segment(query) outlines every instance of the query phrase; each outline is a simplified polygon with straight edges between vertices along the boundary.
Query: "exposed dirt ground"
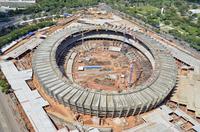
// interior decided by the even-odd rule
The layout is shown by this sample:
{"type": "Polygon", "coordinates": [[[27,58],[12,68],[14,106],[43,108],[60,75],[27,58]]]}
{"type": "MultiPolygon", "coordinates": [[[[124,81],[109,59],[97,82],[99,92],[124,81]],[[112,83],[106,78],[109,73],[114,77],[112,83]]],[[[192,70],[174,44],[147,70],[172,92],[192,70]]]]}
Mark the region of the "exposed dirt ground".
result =
{"type": "MultiPolygon", "coordinates": [[[[112,41],[106,40],[100,41],[102,40],[89,40],[91,41],[86,41],[82,44],[83,43],[79,43],[74,47],[70,50],[78,53],[74,60],[73,65],[72,74],[74,82],[84,87],[101,90],[114,91],[119,91],[127,89],[131,87],[136,86],[144,82],[150,76],[151,72],[151,67],[145,67],[148,68],[148,73],[142,70],[144,64],[150,62],[145,62],[145,58],[142,54],[138,52],[132,47],[128,46],[124,46],[124,44],[119,42],[112,41]],[[84,67],[87,66],[98,66],[101,68],[87,69],[79,70],[80,67],[84,67]],[[110,47],[121,48],[121,51],[113,51],[108,48],[110,47]],[[132,56],[128,58],[128,53],[132,53],[132,56]]],[[[65,69],[67,69],[67,64],[64,65],[65,69]]]]}

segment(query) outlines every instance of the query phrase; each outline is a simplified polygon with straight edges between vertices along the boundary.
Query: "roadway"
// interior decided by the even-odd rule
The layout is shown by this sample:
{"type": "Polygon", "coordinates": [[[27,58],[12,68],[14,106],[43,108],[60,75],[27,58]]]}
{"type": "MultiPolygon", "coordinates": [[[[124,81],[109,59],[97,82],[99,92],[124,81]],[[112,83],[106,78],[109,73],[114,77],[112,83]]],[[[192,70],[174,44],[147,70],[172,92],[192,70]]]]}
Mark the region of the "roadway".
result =
{"type": "Polygon", "coordinates": [[[9,104],[8,101],[8,97],[1,92],[0,93],[0,132],[24,132],[22,131],[24,130],[20,129],[20,125],[18,124],[15,116],[11,108],[10,108],[8,104],[9,104]]]}
{"type": "Polygon", "coordinates": [[[19,16],[9,17],[9,19],[12,19],[10,21],[6,22],[0,22],[0,30],[7,27],[12,26],[20,22],[22,18],[22,15],[17,15],[19,16]]]}

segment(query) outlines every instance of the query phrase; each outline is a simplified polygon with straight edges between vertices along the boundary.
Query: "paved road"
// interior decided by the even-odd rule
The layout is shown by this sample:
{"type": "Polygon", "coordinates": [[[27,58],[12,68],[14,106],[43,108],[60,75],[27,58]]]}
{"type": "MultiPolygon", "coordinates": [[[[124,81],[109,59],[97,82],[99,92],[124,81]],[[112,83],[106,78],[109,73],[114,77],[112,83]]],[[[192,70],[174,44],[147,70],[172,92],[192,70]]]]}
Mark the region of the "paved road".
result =
{"type": "Polygon", "coordinates": [[[11,20],[7,22],[0,22],[0,30],[7,27],[14,25],[20,22],[21,20],[22,15],[17,15],[19,16],[9,17],[11,20]]]}
{"type": "Polygon", "coordinates": [[[2,93],[1,91],[0,93],[0,132],[23,132],[20,129],[19,125],[16,120],[11,108],[8,105],[7,97],[3,94],[2,93]]]}

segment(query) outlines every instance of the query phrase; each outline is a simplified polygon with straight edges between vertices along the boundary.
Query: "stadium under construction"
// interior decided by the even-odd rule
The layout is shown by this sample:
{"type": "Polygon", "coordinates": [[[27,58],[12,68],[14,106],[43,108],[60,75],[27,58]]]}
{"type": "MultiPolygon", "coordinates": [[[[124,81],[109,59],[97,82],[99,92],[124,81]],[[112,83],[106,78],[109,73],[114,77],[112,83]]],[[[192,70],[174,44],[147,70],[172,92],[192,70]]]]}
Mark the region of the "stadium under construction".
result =
{"type": "MultiPolygon", "coordinates": [[[[177,72],[175,61],[163,46],[151,38],[140,33],[132,31],[127,28],[123,28],[116,26],[110,26],[103,25],[99,26],[85,26],[77,27],[77,26],[66,28],[55,33],[44,41],[43,44],[38,47],[33,58],[33,69],[36,77],[41,85],[49,96],[51,96],[57,101],[65,106],[69,107],[75,112],[92,115],[99,117],[125,117],[142,113],[152,109],[159,105],[169,94],[176,84],[177,72]],[[109,48],[119,49],[118,51],[127,56],[129,55],[130,63],[133,61],[139,61],[136,57],[138,51],[148,58],[150,64],[149,71],[150,73],[152,65],[152,71],[151,75],[138,85],[130,85],[131,81],[131,71],[126,75],[129,80],[127,83],[128,88],[117,90],[119,91],[113,90],[99,89],[84,87],[74,82],[73,65],[75,57],[79,54],[81,50],[76,50],[77,43],[80,43],[83,52],[88,52],[94,48],[95,46],[84,45],[84,43],[91,40],[109,40],[121,42],[120,48],[115,45],[110,45],[105,42],[103,46],[109,48]],[[128,48],[135,48],[137,52],[131,51],[126,53],[126,45],[131,46],[128,48]],[[65,69],[64,64],[68,64],[65,69]]],[[[112,74],[112,72],[108,72],[108,74],[112,74]]],[[[141,59],[140,58],[142,64],[142,57],[141,59]]],[[[98,47],[97,43],[96,47],[98,47]]]]}
{"type": "MultiPolygon", "coordinates": [[[[196,52],[181,45],[175,41],[164,37],[157,33],[141,25],[134,19],[129,19],[118,12],[102,11],[100,7],[82,10],[76,14],[71,14],[53,19],[56,24],[52,26],[37,30],[21,37],[7,45],[1,48],[2,54],[0,57],[0,68],[11,88],[9,92],[15,103],[16,109],[15,113],[19,112],[23,122],[22,127],[31,131],[45,132],[70,131],[86,131],[90,132],[94,129],[98,132],[113,132],[156,131],[160,130],[167,131],[200,131],[200,109],[199,96],[200,92],[199,88],[200,82],[200,55],[196,52]]],[[[22,23],[31,23],[35,20],[27,20],[22,23]]]]}

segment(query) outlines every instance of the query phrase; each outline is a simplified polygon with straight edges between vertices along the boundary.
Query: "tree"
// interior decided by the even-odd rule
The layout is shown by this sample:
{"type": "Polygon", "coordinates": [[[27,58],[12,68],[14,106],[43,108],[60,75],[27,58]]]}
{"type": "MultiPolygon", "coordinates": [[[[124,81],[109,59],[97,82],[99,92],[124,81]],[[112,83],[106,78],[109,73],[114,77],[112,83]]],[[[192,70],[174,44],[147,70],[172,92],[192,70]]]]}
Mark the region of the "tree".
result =
{"type": "Polygon", "coordinates": [[[0,88],[3,93],[6,93],[9,89],[9,84],[4,80],[0,80],[0,88]]]}
{"type": "Polygon", "coordinates": [[[164,21],[165,26],[166,25],[170,25],[170,21],[169,20],[165,20],[167,21],[164,21]]]}
{"type": "Polygon", "coordinates": [[[197,23],[200,28],[200,17],[198,17],[198,19],[197,23]]]}
{"type": "Polygon", "coordinates": [[[27,17],[25,16],[22,18],[25,22],[27,19],[27,17]]]}
{"type": "Polygon", "coordinates": [[[51,21],[45,21],[40,23],[29,25],[27,25],[21,28],[13,30],[11,33],[5,35],[0,37],[0,47],[4,46],[4,45],[9,43],[28,33],[29,32],[34,31],[47,26],[50,26],[56,23],[53,22],[51,21]]]}

